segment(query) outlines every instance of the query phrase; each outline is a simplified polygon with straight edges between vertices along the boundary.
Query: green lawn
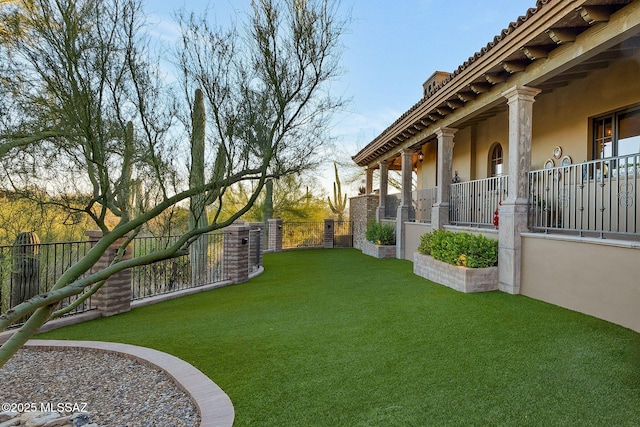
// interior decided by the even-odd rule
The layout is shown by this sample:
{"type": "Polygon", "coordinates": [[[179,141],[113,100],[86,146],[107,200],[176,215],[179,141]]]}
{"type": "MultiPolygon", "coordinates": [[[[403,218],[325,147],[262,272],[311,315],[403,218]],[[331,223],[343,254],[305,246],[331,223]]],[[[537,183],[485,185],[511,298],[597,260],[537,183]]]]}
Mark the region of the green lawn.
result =
{"type": "Polygon", "coordinates": [[[622,327],[521,296],[500,293],[462,294],[412,275],[412,263],[401,260],[376,260],[351,249],[297,251],[264,256],[265,273],[249,282],[138,309],[125,314],[76,325],[39,335],[49,339],[85,339],[115,341],[151,347],[176,355],[198,367],[227,392],[235,406],[237,426],[430,426],[453,425],[609,426],[640,425],[640,335],[622,327]]]}

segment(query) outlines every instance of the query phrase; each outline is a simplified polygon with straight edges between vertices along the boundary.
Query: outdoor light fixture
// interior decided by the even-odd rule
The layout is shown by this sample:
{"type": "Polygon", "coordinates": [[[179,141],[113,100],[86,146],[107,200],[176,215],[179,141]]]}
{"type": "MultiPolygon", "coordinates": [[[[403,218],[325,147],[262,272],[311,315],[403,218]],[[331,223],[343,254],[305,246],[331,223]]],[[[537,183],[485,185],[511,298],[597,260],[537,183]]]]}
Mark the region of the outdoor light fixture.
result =
{"type": "Polygon", "coordinates": [[[242,238],[241,240],[241,244],[243,245],[246,245],[248,243],[249,239],[245,237],[246,238],[242,238]]]}
{"type": "Polygon", "coordinates": [[[421,162],[422,163],[424,159],[424,154],[420,151],[418,154],[418,158],[419,162],[421,162]]]}

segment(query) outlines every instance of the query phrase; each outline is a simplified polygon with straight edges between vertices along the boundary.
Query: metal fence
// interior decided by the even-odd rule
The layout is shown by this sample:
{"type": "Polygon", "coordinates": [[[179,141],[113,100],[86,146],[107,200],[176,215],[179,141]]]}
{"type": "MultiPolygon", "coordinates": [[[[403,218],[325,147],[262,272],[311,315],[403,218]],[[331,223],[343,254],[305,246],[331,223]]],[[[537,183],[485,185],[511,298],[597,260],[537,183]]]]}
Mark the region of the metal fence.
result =
{"type": "Polygon", "coordinates": [[[413,203],[415,208],[415,222],[431,222],[432,207],[437,201],[437,186],[419,190],[412,192],[413,203]]]}
{"type": "MultiPolygon", "coordinates": [[[[324,237],[325,233],[324,226],[324,222],[282,222],[282,249],[297,249],[320,248],[324,248],[324,237]]],[[[353,247],[353,240],[352,223],[349,221],[334,221],[333,235],[334,247],[353,247]]]]}
{"type": "MultiPolygon", "coordinates": [[[[205,244],[206,258],[202,263],[205,269],[202,274],[196,274],[192,269],[190,255],[186,255],[145,265],[132,268],[132,301],[153,296],[201,286],[226,280],[224,241],[224,233],[213,233],[202,236],[206,239],[205,244]]],[[[177,240],[177,235],[167,237],[137,237],[132,241],[133,258],[165,249],[177,240]]]]}
{"type": "MultiPolygon", "coordinates": [[[[5,312],[10,308],[40,293],[50,291],[57,281],[66,270],[86,255],[93,243],[88,241],[81,241],[77,242],[25,244],[9,246],[0,246],[0,306],[1,312],[5,312]]],[[[87,311],[95,308],[90,297],[68,313],[75,314],[87,311]]],[[[67,298],[60,302],[59,308],[69,307],[79,296],[67,298]]]]}
{"type": "Polygon", "coordinates": [[[282,249],[305,248],[312,248],[323,247],[324,241],[324,222],[282,222],[282,249]]]}
{"type": "Polygon", "coordinates": [[[353,247],[353,236],[352,225],[351,221],[334,221],[334,247],[353,247]]]}
{"type": "Polygon", "coordinates": [[[529,227],[533,230],[549,231],[554,230],[575,232],[579,235],[596,235],[603,237],[608,234],[640,237],[638,222],[640,211],[638,204],[638,185],[640,181],[640,154],[598,160],[529,172],[530,197],[529,227]]]}
{"type": "Polygon", "coordinates": [[[450,223],[458,225],[492,226],[493,222],[494,212],[499,208],[499,203],[507,198],[508,194],[508,176],[499,176],[490,178],[451,184],[450,195],[450,223]]]}

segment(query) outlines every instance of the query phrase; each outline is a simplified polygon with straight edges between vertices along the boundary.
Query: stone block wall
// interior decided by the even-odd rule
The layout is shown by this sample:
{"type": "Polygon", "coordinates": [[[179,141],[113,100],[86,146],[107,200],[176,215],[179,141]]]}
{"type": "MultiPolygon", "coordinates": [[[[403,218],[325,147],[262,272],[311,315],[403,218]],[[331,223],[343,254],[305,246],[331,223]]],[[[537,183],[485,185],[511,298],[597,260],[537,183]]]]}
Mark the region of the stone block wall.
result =
{"type": "Polygon", "coordinates": [[[249,272],[249,262],[250,258],[249,249],[249,233],[250,227],[246,225],[233,225],[226,228],[225,242],[224,244],[226,277],[233,283],[240,283],[248,280],[249,272]]]}
{"type": "Polygon", "coordinates": [[[324,219],[324,225],[323,248],[334,248],[335,221],[332,219],[324,219]]]}
{"type": "Polygon", "coordinates": [[[282,252],[282,219],[278,218],[274,219],[269,219],[268,222],[269,229],[268,236],[268,250],[271,252],[282,252]]]}
{"type": "MultiPolygon", "coordinates": [[[[103,316],[109,316],[128,311],[131,309],[131,271],[126,269],[110,277],[104,284],[92,297],[92,301],[103,316]]],[[[117,250],[125,242],[126,236],[115,241],[104,253],[91,270],[91,272],[96,272],[108,267],[115,258],[117,250]]],[[[102,231],[87,231],[86,234],[91,241],[97,242],[102,236],[102,231]]],[[[129,243],[121,260],[126,260],[131,258],[132,249],[129,243]]]]}
{"type": "Polygon", "coordinates": [[[376,215],[376,210],[379,204],[379,197],[375,195],[363,195],[350,198],[350,213],[353,226],[353,247],[362,250],[366,241],[365,235],[368,224],[375,221],[376,215]]]}

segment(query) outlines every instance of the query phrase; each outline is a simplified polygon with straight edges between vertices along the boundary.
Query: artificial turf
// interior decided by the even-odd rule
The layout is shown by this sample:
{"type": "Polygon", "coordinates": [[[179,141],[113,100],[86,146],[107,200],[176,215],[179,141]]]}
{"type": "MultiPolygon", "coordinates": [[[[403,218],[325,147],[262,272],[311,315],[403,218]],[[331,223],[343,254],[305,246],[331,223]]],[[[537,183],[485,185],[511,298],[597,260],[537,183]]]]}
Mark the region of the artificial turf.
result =
{"type": "Polygon", "coordinates": [[[266,254],[264,258],[265,273],[248,282],[193,295],[41,334],[39,338],[115,341],[155,348],[177,356],[197,366],[229,395],[236,411],[235,426],[440,426],[444,425],[571,426],[640,426],[640,335],[623,327],[521,296],[502,293],[463,294],[414,276],[410,261],[373,259],[351,248],[266,254]]]}

